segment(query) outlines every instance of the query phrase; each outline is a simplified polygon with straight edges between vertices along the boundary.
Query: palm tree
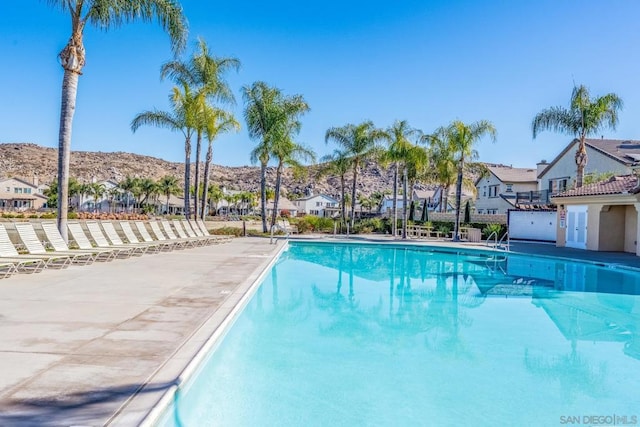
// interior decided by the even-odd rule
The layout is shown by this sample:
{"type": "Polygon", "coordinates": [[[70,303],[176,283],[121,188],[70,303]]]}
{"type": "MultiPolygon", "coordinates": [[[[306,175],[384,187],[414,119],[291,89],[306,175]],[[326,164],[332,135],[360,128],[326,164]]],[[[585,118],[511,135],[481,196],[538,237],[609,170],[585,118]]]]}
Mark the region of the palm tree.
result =
{"type": "Polygon", "coordinates": [[[341,209],[341,226],[346,224],[346,205],[345,200],[346,196],[345,192],[346,188],[345,182],[345,178],[351,167],[351,159],[345,151],[335,149],[333,153],[322,157],[321,162],[327,162],[319,169],[319,177],[321,176],[330,174],[339,176],[340,180],[341,202],[340,201],[341,209]]]}
{"type": "Polygon", "coordinates": [[[410,140],[422,135],[419,130],[412,128],[406,120],[399,121],[397,120],[387,131],[389,146],[382,156],[383,163],[389,162],[393,164],[394,171],[393,194],[392,209],[393,213],[392,232],[395,238],[397,234],[397,210],[398,178],[399,168],[402,167],[403,183],[403,229],[402,238],[406,239],[406,228],[407,196],[408,166],[409,158],[412,153],[413,144],[410,140]]]}
{"type": "Polygon", "coordinates": [[[190,218],[190,185],[191,139],[197,126],[198,114],[200,107],[200,101],[201,95],[194,94],[187,84],[180,88],[174,86],[170,100],[173,109],[169,112],[156,110],[148,111],[139,114],[132,120],[131,127],[132,131],[136,132],[139,127],[143,125],[150,125],[167,128],[173,131],[180,131],[183,135],[185,139],[184,201],[184,213],[186,218],[190,218]]]}
{"type": "Polygon", "coordinates": [[[245,104],[244,116],[248,129],[249,137],[258,140],[258,145],[251,151],[251,161],[254,163],[260,162],[261,170],[261,212],[263,231],[264,233],[268,232],[266,218],[266,171],[268,163],[270,159],[272,145],[281,115],[279,111],[278,104],[281,98],[281,93],[279,89],[268,86],[266,83],[258,81],[249,86],[242,87],[245,104]]]}
{"type": "MultiPolygon", "coordinates": [[[[378,143],[387,137],[386,133],[380,129],[376,129],[372,121],[367,121],[357,125],[350,124],[340,127],[334,127],[327,130],[325,136],[325,141],[333,140],[339,145],[352,160],[351,164],[353,172],[353,183],[351,200],[356,201],[357,177],[359,167],[364,161],[375,156],[378,151],[378,143]]],[[[352,229],[355,221],[355,203],[352,203],[350,220],[352,229]]]]}
{"type": "Polygon", "coordinates": [[[211,107],[210,103],[217,102],[233,105],[236,101],[229,86],[222,76],[229,69],[239,70],[240,62],[237,58],[219,58],[212,56],[204,39],[198,38],[198,51],[186,62],[176,60],[165,63],[161,69],[161,78],[169,76],[179,85],[189,87],[194,93],[198,103],[198,111],[195,125],[196,135],[195,169],[194,182],[194,215],[200,216],[198,205],[200,170],[200,158],[202,138],[208,126],[209,116],[207,110],[211,107]]]}
{"type": "Polygon", "coordinates": [[[124,180],[118,183],[118,187],[125,192],[126,202],[125,208],[125,212],[129,212],[130,203],[130,199],[135,186],[137,185],[137,179],[127,176],[124,180]]]}
{"type": "Polygon", "coordinates": [[[208,142],[208,146],[204,168],[202,200],[202,212],[201,217],[203,220],[207,213],[205,207],[208,193],[210,174],[213,152],[213,142],[219,135],[233,130],[237,131],[240,129],[240,125],[232,115],[222,110],[210,107],[204,110],[205,128],[205,132],[208,142]]]}
{"type": "Polygon", "coordinates": [[[623,100],[614,93],[610,93],[600,97],[590,97],[589,89],[583,85],[573,88],[569,109],[561,107],[553,107],[543,110],[534,117],[532,124],[533,139],[543,130],[551,130],[571,135],[578,139],[578,145],[575,157],[575,161],[577,169],[576,188],[583,187],[584,171],[587,164],[587,153],[585,143],[586,137],[596,134],[605,127],[615,130],[618,122],[618,112],[623,108],[623,100]]]}
{"type": "Polygon", "coordinates": [[[118,187],[114,187],[107,190],[108,203],[109,207],[109,212],[111,213],[113,212],[114,202],[116,198],[120,195],[120,190],[118,187]]]}
{"type": "MultiPolygon", "coordinates": [[[[82,185],[75,177],[70,177],[68,181],[68,188],[69,190],[67,202],[67,206],[71,206],[71,199],[77,196],[77,202],[80,197],[83,190],[82,185]]],[[[76,202],[76,207],[79,211],[79,206],[76,202]]]]}
{"type": "Polygon", "coordinates": [[[463,179],[463,173],[465,166],[465,162],[477,158],[477,152],[473,147],[477,142],[486,135],[490,136],[493,142],[496,138],[496,129],[490,122],[483,120],[470,124],[466,124],[458,120],[454,120],[448,127],[448,136],[452,152],[457,156],[456,209],[456,214],[453,241],[459,241],[460,214],[463,179]]]}
{"type": "Polygon", "coordinates": [[[411,144],[408,149],[404,160],[403,171],[403,231],[402,233],[403,239],[406,239],[407,231],[407,210],[409,205],[408,200],[409,195],[412,194],[413,189],[417,180],[425,176],[429,163],[428,151],[423,147],[417,145],[411,144]]]}
{"type": "Polygon", "coordinates": [[[104,30],[118,27],[122,24],[139,20],[147,22],[156,20],[169,35],[174,52],[180,51],[184,46],[187,35],[187,26],[186,19],[177,0],[132,0],[128,1],[112,0],[86,0],[82,1],[58,0],[48,0],[52,5],[71,15],[71,35],[67,44],[59,54],[60,62],[64,70],[62,92],[58,156],[58,191],[59,197],[57,221],[59,230],[64,240],[68,241],[67,220],[69,189],[69,169],[72,125],[75,109],[78,81],[85,64],[85,51],[83,43],[84,30],[87,23],[104,30]]]}
{"type": "Polygon", "coordinates": [[[74,192],[77,196],[77,211],[81,211],[85,196],[87,195],[91,195],[92,192],[91,183],[79,183],[74,188],[70,188],[70,194],[74,192]]]}
{"type": "Polygon", "coordinates": [[[431,166],[431,176],[426,180],[437,183],[440,187],[439,200],[438,204],[440,208],[440,212],[446,212],[448,204],[448,197],[451,186],[455,181],[457,173],[456,169],[456,164],[448,136],[448,127],[439,127],[433,134],[425,136],[430,145],[430,149],[429,153],[431,166]]]}
{"type": "Polygon", "coordinates": [[[95,182],[97,183],[92,183],[88,185],[89,194],[93,197],[94,203],[94,208],[95,212],[99,212],[100,208],[97,202],[102,199],[106,191],[106,188],[104,184],[95,182]]]}
{"type": "Polygon", "coordinates": [[[159,192],[158,185],[153,179],[149,178],[143,178],[139,183],[140,190],[143,197],[140,202],[143,205],[148,203],[149,199],[159,192]]]}
{"type": "Polygon", "coordinates": [[[158,182],[158,189],[166,198],[166,213],[169,214],[169,206],[170,196],[173,194],[178,194],[180,190],[178,184],[178,180],[175,176],[169,175],[164,175],[158,182]]]}
{"type": "Polygon", "coordinates": [[[299,117],[310,109],[301,95],[296,95],[289,97],[282,97],[277,106],[280,111],[279,118],[275,123],[275,127],[271,147],[271,153],[277,160],[275,191],[273,209],[271,223],[271,228],[275,224],[278,213],[278,205],[280,193],[281,180],[283,169],[285,165],[292,166],[295,168],[300,168],[300,161],[305,160],[315,160],[315,153],[310,149],[294,142],[292,137],[300,132],[301,124],[299,117]]]}

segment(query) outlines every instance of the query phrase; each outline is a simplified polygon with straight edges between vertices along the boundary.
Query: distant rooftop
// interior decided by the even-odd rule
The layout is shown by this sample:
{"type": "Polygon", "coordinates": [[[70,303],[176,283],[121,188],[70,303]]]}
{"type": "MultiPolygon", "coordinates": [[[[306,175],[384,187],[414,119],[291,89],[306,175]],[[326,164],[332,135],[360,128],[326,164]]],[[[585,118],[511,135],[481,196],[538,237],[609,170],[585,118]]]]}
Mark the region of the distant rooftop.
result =
{"type": "Polygon", "coordinates": [[[501,166],[495,166],[491,165],[487,167],[495,176],[503,182],[509,183],[510,182],[537,182],[537,169],[533,168],[516,168],[509,166],[499,165],[501,166]]]}

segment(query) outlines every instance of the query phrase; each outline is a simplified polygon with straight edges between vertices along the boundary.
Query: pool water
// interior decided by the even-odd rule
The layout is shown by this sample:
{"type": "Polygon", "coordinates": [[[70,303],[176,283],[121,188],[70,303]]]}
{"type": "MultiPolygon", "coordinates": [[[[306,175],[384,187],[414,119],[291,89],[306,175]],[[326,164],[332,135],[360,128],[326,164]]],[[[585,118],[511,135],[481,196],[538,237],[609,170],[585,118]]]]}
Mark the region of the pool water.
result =
{"type": "Polygon", "coordinates": [[[427,248],[352,244],[290,243],[229,331],[190,383],[181,389],[160,425],[169,426],[523,426],[584,425],[593,420],[640,424],[640,274],[631,271],[515,255],[437,250],[427,248]]]}

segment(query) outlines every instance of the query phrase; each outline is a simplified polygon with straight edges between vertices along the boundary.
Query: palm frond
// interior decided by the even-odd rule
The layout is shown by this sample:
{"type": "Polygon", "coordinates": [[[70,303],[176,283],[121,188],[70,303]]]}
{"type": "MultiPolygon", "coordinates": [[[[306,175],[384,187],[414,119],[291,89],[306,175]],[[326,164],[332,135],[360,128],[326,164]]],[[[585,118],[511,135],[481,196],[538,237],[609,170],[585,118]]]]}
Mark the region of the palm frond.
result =
{"type": "Polygon", "coordinates": [[[157,21],[165,31],[169,34],[173,51],[177,53],[183,50],[186,44],[188,29],[187,21],[180,4],[177,0],[93,0],[83,20],[88,22],[97,27],[105,30],[114,27],[119,27],[123,24],[136,21],[149,22],[157,21]]]}

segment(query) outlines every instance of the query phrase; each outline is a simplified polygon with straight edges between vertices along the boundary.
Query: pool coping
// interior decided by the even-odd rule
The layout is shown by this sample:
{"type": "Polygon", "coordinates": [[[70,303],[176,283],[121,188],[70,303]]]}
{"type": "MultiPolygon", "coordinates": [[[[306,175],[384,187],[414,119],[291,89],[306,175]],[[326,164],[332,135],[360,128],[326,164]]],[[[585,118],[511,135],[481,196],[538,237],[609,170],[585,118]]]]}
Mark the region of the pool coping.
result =
{"type": "Polygon", "coordinates": [[[187,339],[183,341],[173,354],[148,377],[142,387],[124,403],[120,407],[105,424],[111,426],[137,425],[149,427],[157,425],[169,408],[179,388],[187,384],[205,359],[224,336],[266,275],[284,251],[288,250],[288,242],[279,240],[275,243],[281,246],[256,268],[251,273],[243,282],[239,284],[218,309],[211,314],[187,339]],[[171,381],[171,385],[164,390],[159,400],[157,394],[147,393],[152,386],[154,381],[171,381]]]}

